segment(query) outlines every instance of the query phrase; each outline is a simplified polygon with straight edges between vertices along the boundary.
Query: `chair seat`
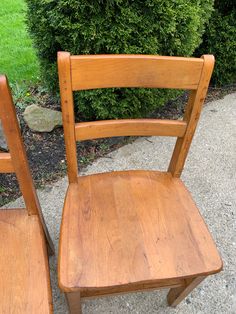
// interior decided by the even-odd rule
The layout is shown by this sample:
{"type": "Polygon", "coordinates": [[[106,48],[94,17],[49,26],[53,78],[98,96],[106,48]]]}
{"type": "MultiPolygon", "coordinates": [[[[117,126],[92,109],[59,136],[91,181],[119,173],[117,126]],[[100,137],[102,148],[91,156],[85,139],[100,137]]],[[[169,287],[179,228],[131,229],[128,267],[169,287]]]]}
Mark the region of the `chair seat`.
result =
{"type": "Polygon", "coordinates": [[[49,271],[46,250],[44,235],[40,227],[38,216],[35,215],[29,216],[25,209],[13,209],[9,210],[0,210],[0,313],[8,313],[41,314],[52,313],[52,300],[50,286],[49,271]]]}
{"type": "Polygon", "coordinates": [[[144,283],[153,283],[165,280],[183,279],[194,276],[211,274],[220,271],[222,267],[222,262],[209,232],[190,194],[181,180],[168,173],[149,171],[123,171],[91,175],[78,178],[78,184],[70,184],[66,195],[61,228],[59,263],[59,284],[61,289],[68,292],[78,290],[83,291],[94,290],[102,288],[144,283]]]}

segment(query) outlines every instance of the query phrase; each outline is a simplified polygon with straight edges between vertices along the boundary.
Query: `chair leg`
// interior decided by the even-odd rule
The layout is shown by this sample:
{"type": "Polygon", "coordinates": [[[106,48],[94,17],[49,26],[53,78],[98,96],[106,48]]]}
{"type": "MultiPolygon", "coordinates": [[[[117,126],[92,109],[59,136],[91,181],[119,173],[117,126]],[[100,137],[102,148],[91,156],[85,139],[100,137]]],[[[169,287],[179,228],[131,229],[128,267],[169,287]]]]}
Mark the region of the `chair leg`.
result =
{"type": "Polygon", "coordinates": [[[207,277],[201,276],[193,278],[187,279],[186,278],[184,286],[179,287],[175,288],[171,288],[167,296],[167,301],[170,306],[175,307],[196,287],[202,281],[207,277]]]}
{"type": "Polygon", "coordinates": [[[68,305],[70,314],[82,314],[81,304],[80,297],[80,292],[67,292],[69,293],[65,293],[66,298],[68,305]]]}

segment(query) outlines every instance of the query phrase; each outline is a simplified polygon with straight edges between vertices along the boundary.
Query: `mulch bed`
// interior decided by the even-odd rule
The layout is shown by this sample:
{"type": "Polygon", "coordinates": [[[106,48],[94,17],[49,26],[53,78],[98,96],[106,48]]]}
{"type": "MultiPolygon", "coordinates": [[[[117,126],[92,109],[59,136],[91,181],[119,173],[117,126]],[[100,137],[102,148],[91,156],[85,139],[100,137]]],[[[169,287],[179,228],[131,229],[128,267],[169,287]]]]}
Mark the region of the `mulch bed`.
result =
{"type": "MultiPolygon", "coordinates": [[[[17,107],[17,113],[20,120],[22,134],[26,149],[34,181],[37,188],[42,187],[53,182],[66,175],[66,170],[65,149],[64,145],[63,132],[62,128],[58,128],[49,133],[36,133],[31,131],[25,123],[22,115],[24,110],[17,107]]],[[[135,139],[134,137],[121,137],[115,138],[89,141],[83,142],[78,144],[79,167],[80,169],[86,166],[97,158],[102,156],[114,150],[135,139]]],[[[0,206],[15,199],[21,195],[18,186],[16,178],[14,174],[2,175],[1,173],[0,188],[0,206]]],[[[151,115],[153,117],[175,119],[183,115],[183,110],[187,97],[187,93],[186,93],[174,101],[169,102],[151,115]]],[[[236,86],[222,89],[211,88],[208,94],[207,101],[210,101],[221,98],[227,94],[236,91],[236,86]]],[[[60,110],[59,104],[55,102],[46,94],[40,94],[40,105],[54,109],[60,110]]],[[[37,94],[37,89],[35,89],[31,92],[37,94]]]]}

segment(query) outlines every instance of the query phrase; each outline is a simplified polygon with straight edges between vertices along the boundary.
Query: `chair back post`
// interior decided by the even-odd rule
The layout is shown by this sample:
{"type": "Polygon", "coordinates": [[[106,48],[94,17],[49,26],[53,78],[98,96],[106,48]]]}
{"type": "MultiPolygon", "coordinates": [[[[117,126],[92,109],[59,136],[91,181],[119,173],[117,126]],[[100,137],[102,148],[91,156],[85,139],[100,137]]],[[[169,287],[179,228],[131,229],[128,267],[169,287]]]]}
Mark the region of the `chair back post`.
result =
{"type": "Polygon", "coordinates": [[[71,81],[71,70],[70,53],[64,52],[58,52],[58,67],[59,79],[60,91],[62,114],[63,119],[64,137],[66,149],[67,168],[69,183],[77,183],[78,179],[78,168],[76,146],[75,129],[74,124],[75,126],[74,110],[73,95],[71,81]]]}
{"type": "Polygon", "coordinates": [[[202,71],[199,83],[197,90],[191,90],[189,98],[187,105],[185,109],[184,119],[183,120],[187,122],[187,128],[184,136],[177,139],[176,143],[169,166],[168,171],[175,177],[180,177],[183,170],[186,158],[198,123],[203,105],[207,92],[213,70],[214,66],[215,60],[213,55],[204,55],[201,57],[204,61],[202,71]]]}
{"type": "Polygon", "coordinates": [[[25,204],[27,210],[29,215],[38,215],[42,225],[47,242],[50,254],[54,252],[53,244],[46,226],[39,202],[33,182],[23,142],[21,136],[19,125],[17,118],[13,101],[11,93],[6,76],[2,75],[0,77],[0,117],[8,146],[10,154],[4,153],[0,153],[0,164],[1,163],[6,166],[5,170],[0,168],[1,172],[15,172],[19,185],[25,204]],[[1,158],[2,154],[4,158],[1,158]]]}

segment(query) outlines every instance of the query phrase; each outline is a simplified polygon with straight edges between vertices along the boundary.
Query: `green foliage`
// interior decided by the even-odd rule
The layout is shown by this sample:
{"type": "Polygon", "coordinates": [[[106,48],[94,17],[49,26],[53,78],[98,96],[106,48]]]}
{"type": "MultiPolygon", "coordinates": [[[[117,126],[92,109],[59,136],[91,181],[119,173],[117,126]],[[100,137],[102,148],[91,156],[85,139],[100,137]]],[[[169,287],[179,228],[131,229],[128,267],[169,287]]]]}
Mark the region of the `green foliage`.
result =
{"type": "Polygon", "coordinates": [[[212,78],[212,84],[221,86],[233,83],[236,83],[236,4],[235,0],[230,0],[224,1],[217,0],[215,3],[215,10],[210,20],[206,31],[203,37],[203,42],[195,54],[199,55],[205,53],[210,53],[215,55],[216,61],[215,67],[212,78]]]}
{"type": "Polygon", "coordinates": [[[225,1],[219,0],[215,0],[214,3],[214,7],[223,15],[228,15],[232,10],[236,10],[236,1],[234,0],[223,0],[225,1]]]}
{"type": "MultiPolygon", "coordinates": [[[[68,51],[73,54],[115,54],[120,53],[174,55],[191,55],[200,43],[205,23],[209,18],[212,10],[213,0],[194,0],[190,1],[182,0],[97,0],[92,1],[86,0],[27,0],[28,8],[28,26],[38,53],[41,64],[42,73],[48,85],[55,91],[57,87],[56,60],[56,51],[68,51]]],[[[100,119],[126,117],[138,117],[144,115],[174,96],[176,92],[146,89],[109,89],[105,90],[95,90],[78,93],[76,102],[79,116],[84,119],[100,119]]]]}

